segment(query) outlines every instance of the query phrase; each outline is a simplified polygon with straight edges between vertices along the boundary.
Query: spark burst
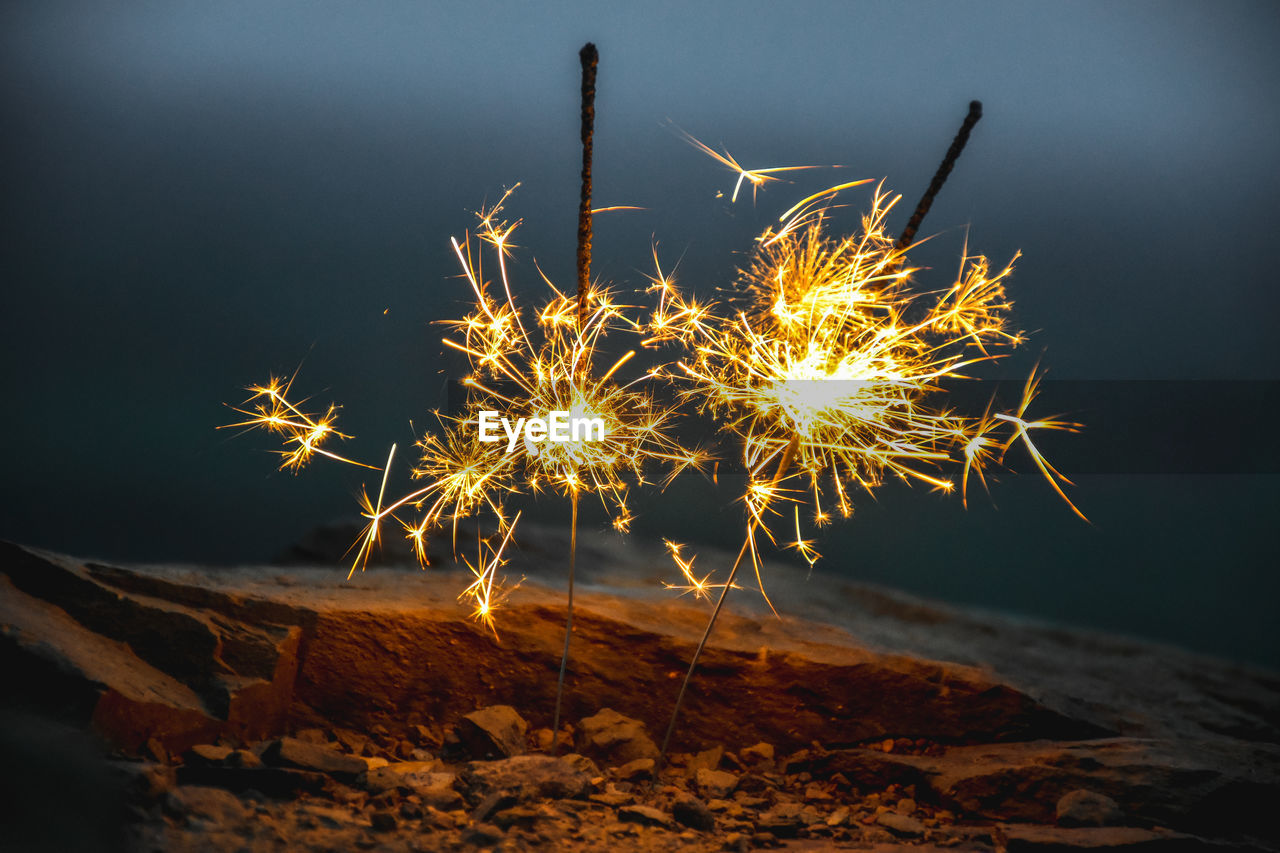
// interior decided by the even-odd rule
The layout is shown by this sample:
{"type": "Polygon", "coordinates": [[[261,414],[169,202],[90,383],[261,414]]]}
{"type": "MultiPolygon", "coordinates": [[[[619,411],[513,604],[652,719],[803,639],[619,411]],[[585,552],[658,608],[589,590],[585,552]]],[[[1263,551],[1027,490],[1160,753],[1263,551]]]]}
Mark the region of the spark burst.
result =
{"type": "Polygon", "coordinates": [[[247,388],[251,395],[240,407],[231,407],[235,412],[247,416],[249,420],[226,425],[222,428],[263,428],[270,432],[284,436],[285,449],[277,452],[283,457],[280,470],[299,470],[317,454],[342,462],[367,467],[371,467],[323,449],[320,445],[330,438],[347,439],[351,437],[334,429],[338,406],[330,404],[324,414],[309,414],[300,409],[309,401],[303,400],[296,404],[290,403],[287,397],[294,378],[284,381],[272,376],[265,385],[257,385],[247,388]]]}
{"type": "Polygon", "coordinates": [[[467,355],[472,372],[463,382],[469,393],[466,424],[474,424],[480,410],[490,409],[546,418],[552,410],[568,412],[570,418],[600,419],[604,423],[603,440],[516,444],[511,453],[501,452],[503,472],[520,478],[509,490],[549,491],[574,499],[583,494],[597,495],[619,531],[626,531],[632,519],[625,500],[632,484],[644,484],[654,463],[668,467],[664,484],[689,467],[701,465],[702,455],[682,447],[671,435],[677,413],[659,404],[643,386],[654,374],[645,373],[624,385],[614,378],[636,351],[627,351],[602,372],[596,366],[603,357],[602,341],[611,331],[636,332],[641,328],[608,290],[592,285],[584,295],[584,320],[578,324],[576,296],[563,294],[543,277],[554,296],[536,313],[537,337],[528,332],[512,294],[506,263],[511,247],[511,236],[518,225],[499,218],[510,189],[497,204],[479,214],[478,242],[452,243],[475,299],[475,310],[460,320],[448,322],[457,337],[446,337],[443,344],[467,355]],[[490,293],[495,287],[483,277],[481,245],[489,245],[497,257],[501,298],[490,293]]]}
{"type": "MultiPolygon", "coordinates": [[[[968,369],[1020,344],[1022,336],[1007,329],[1010,304],[1004,287],[1014,262],[995,270],[985,257],[964,252],[954,283],[939,293],[913,290],[906,252],[887,234],[884,221],[898,200],[877,187],[858,233],[840,238],[829,234],[830,203],[839,191],[866,181],[844,184],[802,200],[757,238],[754,256],[723,303],[702,303],[683,295],[661,269],[652,279],[658,302],[648,324],[650,346],[674,340],[685,352],[674,373],[688,384],[682,394],[716,419],[737,443],[748,478],[743,496],[747,530],[741,550],[720,589],[720,595],[679,694],[662,749],[664,755],[688,681],[717,616],[742,564],[749,558],[759,590],[768,603],[761,572],[761,542],[789,546],[813,566],[819,556],[802,528],[801,509],[817,527],[829,523],[832,510],[851,515],[855,489],[871,493],[890,476],[950,493],[955,484],[945,469],[960,466],[962,494],[972,473],[985,484],[984,465],[1001,463],[1013,444],[1020,441],[1054,489],[1082,519],[1060,485],[1067,480],[1042,457],[1030,434],[1037,430],[1075,430],[1078,425],[1058,419],[1027,420],[1026,411],[1035,396],[1039,376],[1033,370],[1016,411],[967,417],[947,407],[943,381],[964,378],[968,369]]],[[[705,595],[710,576],[696,577],[678,545],[668,545],[687,583],[679,588],[705,595]]]]}
{"type": "Polygon", "coordinates": [[[615,529],[625,532],[632,518],[625,502],[630,485],[646,483],[646,469],[657,463],[669,468],[663,487],[684,470],[702,465],[701,453],[687,450],[670,436],[676,412],[660,405],[641,385],[652,373],[622,385],[613,378],[635,353],[629,350],[601,374],[595,369],[604,336],[613,329],[637,333],[641,328],[607,290],[591,285],[570,298],[544,278],[554,295],[536,316],[542,342],[538,343],[528,334],[513,299],[506,264],[511,235],[517,226],[499,218],[510,189],[494,207],[480,213],[479,242],[496,252],[503,299],[491,297],[480,264],[481,252],[454,242],[454,248],[476,300],[476,310],[452,325],[460,340],[446,338],[444,344],[466,354],[473,372],[464,383],[470,391],[468,410],[500,409],[529,416],[547,417],[551,411],[567,411],[571,418],[598,419],[603,425],[603,440],[517,445],[502,463],[523,474],[522,485],[529,491],[551,490],[571,500],[571,530],[566,628],[552,727],[554,753],[559,732],[560,709],[572,630],[574,577],[580,496],[594,493],[612,516],[615,529]]]}
{"type": "Polygon", "coordinates": [[[512,237],[520,223],[500,218],[513,187],[493,206],[479,211],[477,233],[451,242],[474,300],[474,309],[460,320],[443,322],[452,329],[443,344],[466,355],[472,373],[462,382],[468,394],[462,415],[435,414],[442,428],[417,442],[420,455],[411,475],[424,485],[390,501],[385,490],[395,454],[394,445],[384,466],[366,465],[328,451],[320,445],[330,438],[350,438],[334,429],[337,408],[331,405],[323,415],[309,414],[287,399],[292,380],[251,387],[249,401],[233,409],[249,418],[230,426],[260,427],[285,437],[282,468],[298,470],[316,455],[383,471],[376,499],[365,493],[360,500],[365,526],[350,570],[364,569],[388,522],[399,523],[425,566],[427,536],[435,529],[452,524],[456,554],[458,521],[482,514],[492,516],[503,544],[467,564],[476,580],[459,596],[473,605],[473,616],[493,629],[493,612],[507,597],[494,575],[519,517],[509,519],[504,505],[512,495],[548,492],[569,498],[573,506],[572,564],[580,496],[597,495],[617,530],[625,533],[632,519],[626,500],[631,487],[648,483],[655,464],[666,468],[663,487],[686,468],[701,466],[703,454],[683,447],[671,436],[677,412],[658,403],[644,385],[653,376],[647,372],[624,384],[616,378],[635,350],[616,357],[605,371],[595,369],[604,358],[602,342],[610,332],[636,333],[641,328],[608,290],[593,285],[584,295],[585,316],[579,324],[577,297],[564,295],[543,277],[553,296],[532,317],[523,317],[512,290],[507,264],[513,246],[512,237]],[[478,433],[479,411],[496,410],[546,419],[552,411],[568,412],[570,418],[598,419],[604,426],[599,440],[518,442],[508,450],[505,442],[481,442],[478,433]],[[495,256],[497,281],[485,278],[485,251],[495,256]]]}

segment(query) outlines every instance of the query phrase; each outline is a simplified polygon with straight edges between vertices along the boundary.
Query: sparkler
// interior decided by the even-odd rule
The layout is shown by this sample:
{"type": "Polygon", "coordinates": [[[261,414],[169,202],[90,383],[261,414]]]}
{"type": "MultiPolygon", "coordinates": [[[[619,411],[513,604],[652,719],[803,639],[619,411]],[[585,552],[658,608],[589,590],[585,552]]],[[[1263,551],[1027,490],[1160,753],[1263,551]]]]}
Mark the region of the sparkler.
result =
{"type": "MultiPolygon", "coordinates": [[[[698,573],[678,543],[666,542],[685,583],[666,586],[699,599],[720,593],[681,687],[661,748],[665,756],[688,684],[730,589],[748,556],[765,602],[760,539],[794,549],[812,566],[820,557],[801,526],[802,507],[817,527],[829,523],[832,507],[848,517],[855,488],[871,493],[891,476],[950,492],[955,485],[942,469],[958,464],[964,502],[972,473],[986,486],[985,465],[998,464],[1019,441],[1052,487],[1082,519],[1061,485],[1070,482],[1045,459],[1031,437],[1036,430],[1075,430],[1077,425],[1057,418],[1027,419],[1040,377],[1034,369],[1015,411],[965,416],[937,403],[945,382],[1021,343],[1020,334],[1009,331],[1005,283],[1014,261],[995,271],[985,257],[964,252],[951,287],[936,293],[913,292],[905,255],[915,230],[981,113],[976,104],[901,240],[888,237],[884,222],[898,200],[877,187],[859,231],[850,237],[830,236],[829,207],[838,193],[869,181],[847,182],[803,199],[758,237],[754,257],[725,303],[702,303],[681,293],[659,267],[652,281],[658,304],[643,325],[627,316],[632,309],[590,281],[590,170],[596,52],[589,44],[583,50],[583,161],[577,293],[568,297],[542,276],[553,295],[527,323],[513,294],[507,264],[518,225],[500,217],[513,188],[480,212],[477,233],[451,242],[476,306],[442,341],[468,358],[466,413],[459,417],[438,415],[443,433],[424,436],[413,476],[427,484],[387,503],[385,490],[396,447],[381,468],[357,462],[321,447],[331,438],[349,438],[335,429],[336,406],[312,415],[287,399],[292,380],[251,387],[238,426],[263,428],[284,436],[282,468],[297,470],[317,454],[383,472],[376,500],[362,496],[362,513],[368,520],[352,569],[364,568],[388,518],[401,524],[424,565],[427,532],[452,520],[455,551],[459,519],[491,512],[502,540],[497,548],[481,539],[469,586],[458,597],[473,604],[472,616],[496,633],[493,613],[506,598],[497,576],[520,513],[508,522],[503,503],[512,494],[550,492],[571,499],[571,528],[566,626],[553,721],[554,754],[570,644],[579,503],[583,493],[596,495],[620,532],[629,527],[628,493],[656,463],[670,469],[663,484],[706,459],[670,437],[676,410],[658,404],[642,385],[664,371],[653,370],[625,384],[614,378],[635,353],[628,351],[599,373],[597,363],[609,363],[601,342],[611,331],[643,332],[646,346],[675,341],[687,354],[676,366],[686,385],[683,394],[739,441],[747,476],[745,542],[722,584],[698,573]],[[601,425],[598,438],[539,442],[530,429],[504,446],[483,436],[484,414],[494,409],[554,420],[554,412],[601,425]],[[483,274],[486,252],[497,258],[497,284],[483,274]],[[794,521],[794,539],[785,540],[781,529],[794,521]]],[[[738,173],[733,201],[746,181],[755,192],[779,173],[814,167],[747,168],[686,134],[687,141],[738,173]]]]}
{"type": "MultiPolygon", "coordinates": [[[[1010,304],[1004,288],[1014,261],[995,271],[985,257],[964,253],[954,283],[939,293],[919,293],[909,287],[915,270],[905,266],[907,245],[888,236],[885,219],[899,200],[877,187],[858,233],[841,238],[829,235],[829,204],[838,192],[866,181],[843,184],[802,200],[759,236],[752,263],[742,273],[726,304],[702,304],[683,295],[660,269],[651,281],[659,299],[649,323],[650,345],[675,340],[686,352],[678,367],[688,385],[684,392],[739,442],[748,482],[741,498],[746,510],[746,533],[678,693],[660,753],[665,756],[688,684],[728,593],[748,556],[760,591],[772,609],[761,576],[761,538],[777,545],[782,525],[794,518],[794,539],[786,543],[812,565],[819,556],[801,530],[800,509],[806,507],[815,526],[829,523],[831,506],[847,517],[852,511],[851,489],[873,492],[889,475],[950,493],[955,485],[942,469],[961,465],[961,491],[966,494],[971,472],[985,484],[984,465],[1001,463],[1014,442],[1021,442],[1052,487],[1082,519],[1059,483],[1070,482],[1046,462],[1030,437],[1033,430],[1075,430],[1078,425],[1059,419],[1026,420],[1026,411],[1035,396],[1039,376],[1033,371],[1015,412],[964,416],[938,402],[944,380],[962,378],[969,368],[1021,343],[1021,335],[1007,330],[1010,304]]],[[[706,594],[710,576],[696,577],[677,545],[668,544],[690,592],[706,594]]]]}
{"type": "Polygon", "coordinates": [[[526,326],[512,291],[507,264],[517,223],[500,218],[513,187],[493,206],[480,211],[477,236],[451,242],[475,301],[473,311],[457,321],[443,321],[454,330],[443,345],[466,354],[473,373],[462,382],[468,393],[462,416],[439,415],[443,435],[428,434],[419,442],[420,458],[412,474],[426,484],[390,502],[385,499],[386,480],[395,451],[383,467],[357,462],[322,448],[328,438],[348,438],[334,428],[336,407],[319,416],[307,413],[286,398],[291,384],[276,380],[250,388],[250,401],[234,409],[249,418],[231,426],[260,427],[285,436],[284,467],[297,470],[316,454],[384,472],[377,499],[361,498],[367,524],[351,571],[364,567],[387,519],[399,521],[425,563],[424,539],[429,531],[452,521],[456,537],[457,521],[486,510],[497,520],[499,533],[508,536],[515,520],[508,521],[503,504],[511,494],[548,492],[568,496],[576,507],[581,494],[597,494],[619,532],[627,531],[631,518],[626,499],[631,486],[648,482],[648,471],[656,462],[669,467],[663,486],[684,469],[702,464],[701,453],[684,449],[670,434],[677,414],[641,388],[649,373],[623,385],[614,378],[635,353],[629,350],[602,372],[592,369],[602,357],[601,342],[610,331],[637,331],[638,325],[608,290],[592,286],[585,294],[586,317],[582,326],[576,322],[577,300],[546,282],[554,294],[526,326]],[[598,421],[602,426],[598,440],[541,441],[479,441],[479,411],[502,410],[545,419],[551,412],[566,412],[571,420],[598,421]],[[482,257],[486,247],[497,257],[499,288],[486,279],[482,257]],[[415,520],[400,517],[417,510],[415,520]]]}
{"type": "MultiPolygon", "coordinates": [[[[503,509],[504,498],[515,493],[550,491],[570,498],[572,508],[566,627],[552,729],[557,734],[571,636],[579,502],[583,494],[597,494],[620,532],[631,522],[626,500],[630,485],[645,483],[646,469],[656,461],[670,466],[664,485],[686,468],[701,466],[702,454],[684,449],[668,434],[676,413],[639,388],[649,373],[623,386],[613,378],[635,351],[626,352],[601,374],[593,368],[602,357],[600,343],[611,329],[640,330],[611,293],[590,281],[591,215],[591,157],[597,52],[591,43],[581,50],[583,170],[578,239],[578,285],[575,298],[566,297],[542,276],[554,294],[531,323],[538,335],[531,335],[513,296],[507,264],[517,226],[499,217],[513,187],[495,205],[480,211],[475,246],[470,236],[451,242],[475,299],[475,311],[449,324],[455,334],[442,343],[467,355],[472,373],[463,383],[468,392],[464,417],[441,416],[443,436],[428,435],[419,442],[421,458],[413,473],[428,484],[392,502],[384,503],[387,479],[396,448],[389,455],[376,501],[362,495],[362,513],[368,520],[352,569],[364,567],[388,517],[404,526],[420,561],[425,563],[427,531],[452,518],[456,553],[457,520],[487,509],[496,518],[502,542],[485,561],[482,549],[475,564],[466,561],[475,580],[460,596],[474,603],[473,616],[493,630],[493,610],[505,598],[494,579],[518,516],[508,524],[503,509]],[[599,436],[538,443],[527,428],[523,444],[513,438],[504,450],[483,436],[484,413],[517,412],[524,418],[554,421],[555,413],[599,425],[599,436]],[[496,255],[502,297],[494,296],[481,264],[486,246],[496,255]],[[411,508],[421,513],[413,524],[396,515],[411,508]]],[[[259,426],[286,435],[286,467],[297,468],[318,452],[346,462],[352,461],[320,449],[320,442],[333,434],[333,408],[325,416],[307,416],[284,398],[289,386],[274,382],[252,388],[251,407],[236,409],[250,417],[238,426],[259,426]]]]}
{"type": "Polygon", "coordinates": [[[505,301],[492,300],[484,283],[478,252],[453,243],[476,300],[477,310],[454,325],[462,340],[445,339],[445,344],[466,354],[475,373],[465,381],[473,393],[468,409],[493,408],[540,414],[561,411],[579,419],[597,419],[602,423],[601,440],[515,445],[502,462],[521,474],[529,491],[550,490],[571,500],[570,580],[565,647],[561,664],[553,726],[553,752],[558,734],[560,702],[572,628],[572,597],[580,495],[596,494],[620,531],[626,531],[631,517],[625,500],[631,483],[646,483],[646,469],[656,462],[670,468],[663,486],[683,470],[701,465],[702,454],[684,448],[670,436],[676,412],[660,405],[640,385],[651,373],[623,385],[612,378],[635,353],[629,350],[601,374],[595,370],[603,337],[611,330],[637,331],[639,327],[608,291],[590,284],[580,296],[568,297],[547,281],[555,295],[536,316],[542,339],[540,345],[527,333],[511,294],[505,259],[515,226],[498,218],[510,191],[494,207],[481,213],[480,242],[495,249],[505,301]],[[576,320],[582,304],[583,322],[576,320]]]}

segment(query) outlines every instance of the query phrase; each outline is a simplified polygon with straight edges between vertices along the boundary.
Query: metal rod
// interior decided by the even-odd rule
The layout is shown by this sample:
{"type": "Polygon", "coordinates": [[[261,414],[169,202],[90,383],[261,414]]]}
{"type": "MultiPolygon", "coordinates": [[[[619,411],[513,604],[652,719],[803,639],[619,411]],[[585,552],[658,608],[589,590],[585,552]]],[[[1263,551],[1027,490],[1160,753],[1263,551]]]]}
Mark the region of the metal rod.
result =
{"type": "MultiPolygon", "coordinates": [[[[753,520],[748,535],[725,583],[718,600],[692,658],[677,696],[671,717],[663,739],[658,760],[654,769],[653,782],[655,786],[664,763],[669,745],[683,700],[701,654],[705,646],[742,562],[750,546],[752,535],[758,524],[758,520],[753,520]]],[[[784,451],[772,481],[776,483],[783,478],[793,459],[798,447],[798,438],[793,438],[784,451]]]]}
{"type": "Polygon", "coordinates": [[[553,721],[551,755],[555,756],[557,752],[563,691],[569,655],[572,632],[573,612],[574,581],[576,557],[576,544],[578,524],[578,510],[579,494],[575,491],[571,497],[572,511],[566,627],[558,680],[553,721]]]}
{"type": "Polygon", "coordinates": [[[587,42],[579,52],[582,70],[581,95],[581,133],[582,153],[581,192],[578,225],[577,258],[577,318],[579,329],[584,324],[586,313],[586,296],[589,289],[592,245],[592,213],[591,209],[593,138],[595,109],[594,104],[598,53],[594,43],[587,42]]]}
{"type": "Polygon", "coordinates": [[[982,116],[982,105],[980,101],[970,101],[968,113],[942,161],[897,243],[896,248],[900,251],[906,249],[914,238],[924,218],[929,211],[936,196],[946,181],[968,140],[971,131],[982,116]]]}

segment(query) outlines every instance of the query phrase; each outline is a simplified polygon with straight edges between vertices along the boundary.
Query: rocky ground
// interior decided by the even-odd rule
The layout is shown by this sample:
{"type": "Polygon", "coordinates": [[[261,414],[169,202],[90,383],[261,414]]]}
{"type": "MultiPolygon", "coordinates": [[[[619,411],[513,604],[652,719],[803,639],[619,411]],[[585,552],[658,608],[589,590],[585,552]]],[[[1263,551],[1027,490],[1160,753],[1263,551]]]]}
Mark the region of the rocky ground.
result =
{"type": "MultiPolygon", "coordinates": [[[[670,574],[660,550],[595,534],[582,536],[576,625],[563,728],[553,757],[549,726],[565,615],[558,571],[567,544],[564,531],[528,526],[508,571],[528,576],[499,614],[498,636],[472,622],[455,598],[463,577],[456,568],[376,568],[348,581],[344,570],[314,567],[329,560],[325,534],[295,551],[303,565],[217,569],[165,566],[109,566],[0,543],[0,654],[8,684],[0,730],[4,850],[672,850],[945,848],[959,850],[1277,850],[1280,834],[1271,811],[1280,794],[1280,676],[1149,644],[966,611],[783,567],[770,568],[777,619],[746,591],[723,617],[689,696],[669,760],[659,769],[656,744],[709,606],[662,592],[654,580],[670,574]]],[[[706,552],[698,562],[714,568],[725,556],[706,552]]]]}

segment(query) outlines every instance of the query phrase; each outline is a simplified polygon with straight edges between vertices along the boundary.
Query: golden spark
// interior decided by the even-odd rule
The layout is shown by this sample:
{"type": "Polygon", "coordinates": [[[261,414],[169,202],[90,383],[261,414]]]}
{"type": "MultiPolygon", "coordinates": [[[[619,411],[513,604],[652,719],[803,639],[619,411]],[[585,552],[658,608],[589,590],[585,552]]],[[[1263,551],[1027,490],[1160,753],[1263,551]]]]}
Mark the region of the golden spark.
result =
{"type": "Polygon", "coordinates": [[[578,324],[576,298],[562,293],[543,276],[553,295],[532,317],[523,317],[513,293],[507,265],[519,221],[509,222],[499,216],[514,186],[493,206],[479,211],[477,235],[451,241],[474,299],[474,309],[460,320],[444,322],[454,330],[442,343],[467,355],[472,373],[462,383],[468,391],[464,415],[435,414],[443,429],[425,435],[417,444],[420,454],[411,476],[424,484],[391,501],[386,494],[395,446],[383,467],[366,465],[328,451],[320,445],[329,438],[350,438],[335,430],[336,406],[321,414],[308,414],[287,398],[291,383],[275,379],[249,389],[252,397],[234,410],[249,418],[229,426],[259,427],[284,436],[283,467],[296,470],[318,455],[383,472],[376,499],[363,494],[360,503],[365,525],[350,572],[365,568],[389,520],[400,524],[423,566],[429,532],[451,522],[456,554],[458,521],[482,513],[491,514],[505,543],[486,559],[466,560],[476,580],[460,595],[474,605],[473,615],[492,629],[492,612],[506,595],[494,586],[494,571],[519,515],[509,521],[503,507],[510,495],[548,491],[572,498],[576,542],[577,503],[582,494],[598,495],[619,532],[627,529],[632,518],[626,501],[630,487],[648,483],[654,466],[665,466],[664,486],[682,471],[701,466],[706,456],[699,451],[685,449],[672,437],[677,411],[659,403],[645,384],[655,375],[647,372],[624,383],[617,377],[636,351],[625,352],[601,372],[594,367],[604,357],[602,343],[612,330],[634,334],[641,328],[609,290],[594,286],[586,295],[586,320],[578,324]],[[570,440],[556,441],[526,429],[520,441],[481,441],[481,411],[499,412],[514,419],[550,421],[553,413],[562,413],[570,424],[587,424],[585,435],[575,426],[570,440]],[[486,246],[497,259],[497,283],[486,280],[482,259],[486,246]]]}
{"type": "Polygon", "coordinates": [[[890,475],[948,492],[955,487],[943,470],[954,462],[962,467],[962,493],[972,471],[985,483],[983,465],[1001,461],[1012,443],[1020,440],[1057,493],[1067,499],[1059,483],[1068,481],[1041,456],[1029,434],[1034,430],[1073,430],[1077,425],[1058,419],[1028,420],[1025,415],[1038,381],[1034,371],[1017,411],[972,417],[956,414],[937,401],[945,396],[942,381],[963,377],[970,366],[996,358],[1022,340],[1007,328],[1010,304],[1004,288],[1013,262],[994,272],[986,257],[964,254],[956,280],[940,294],[911,289],[914,272],[884,226],[896,201],[877,188],[858,233],[843,237],[829,236],[827,202],[839,190],[865,182],[851,182],[804,199],[758,238],[754,255],[725,304],[703,304],[684,296],[661,270],[651,279],[658,298],[648,325],[650,345],[676,340],[685,352],[677,367],[689,385],[683,394],[718,419],[725,431],[736,438],[749,479],[742,498],[748,522],[743,557],[750,556],[761,592],[759,536],[776,543],[779,518],[793,523],[789,545],[811,565],[820,557],[801,528],[800,505],[807,506],[813,524],[826,524],[830,504],[847,517],[853,510],[852,490],[874,491],[890,475]],[[793,512],[779,512],[786,503],[796,504],[793,512]]]}
{"type": "Polygon", "coordinates": [[[736,174],[737,178],[731,197],[731,203],[736,203],[740,190],[745,182],[751,185],[753,205],[755,203],[758,190],[767,183],[783,180],[775,176],[777,173],[807,170],[821,167],[815,166],[789,166],[758,169],[746,169],[726,150],[719,152],[711,148],[682,129],[671,125],[675,130],[692,146],[715,160],[736,174]]]}

